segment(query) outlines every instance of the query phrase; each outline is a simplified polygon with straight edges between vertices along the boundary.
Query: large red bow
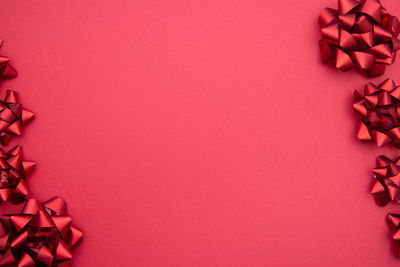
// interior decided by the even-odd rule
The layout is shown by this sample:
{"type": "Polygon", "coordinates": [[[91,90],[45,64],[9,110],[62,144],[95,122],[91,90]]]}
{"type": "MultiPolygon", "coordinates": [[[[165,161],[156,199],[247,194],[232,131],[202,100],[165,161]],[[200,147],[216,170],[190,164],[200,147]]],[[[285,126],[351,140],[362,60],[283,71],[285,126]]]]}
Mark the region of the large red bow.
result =
{"type": "Polygon", "coordinates": [[[9,215],[0,217],[0,251],[2,255],[0,262],[0,266],[16,266],[20,267],[47,266],[65,267],[70,266],[70,261],[72,257],[71,249],[75,247],[82,239],[82,232],[71,225],[72,219],[66,215],[66,203],[61,197],[54,197],[41,205],[37,200],[31,199],[26,202],[21,214],[9,215]]]}
{"type": "Polygon", "coordinates": [[[399,20],[394,16],[390,15],[382,6],[379,0],[338,0],[338,10],[330,8],[326,8],[321,12],[318,22],[322,30],[322,39],[319,41],[323,63],[333,63],[341,71],[346,71],[355,67],[371,77],[382,75],[385,70],[385,66],[393,63],[395,58],[396,52],[400,47],[400,41],[396,38],[400,32],[399,20]]]}
{"type": "Polygon", "coordinates": [[[361,122],[358,129],[357,136],[361,141],[369,142],[371,141],[375,142],[379,147],[391,143],[400,149],[400,87],[396,86],[393,80],[387,78],[384,82],[377,86],[375,84],[371,83],[366,84],[364,88],[364,96],[356,90],[354,94],[354,100],[353,109],[361,122]]]}

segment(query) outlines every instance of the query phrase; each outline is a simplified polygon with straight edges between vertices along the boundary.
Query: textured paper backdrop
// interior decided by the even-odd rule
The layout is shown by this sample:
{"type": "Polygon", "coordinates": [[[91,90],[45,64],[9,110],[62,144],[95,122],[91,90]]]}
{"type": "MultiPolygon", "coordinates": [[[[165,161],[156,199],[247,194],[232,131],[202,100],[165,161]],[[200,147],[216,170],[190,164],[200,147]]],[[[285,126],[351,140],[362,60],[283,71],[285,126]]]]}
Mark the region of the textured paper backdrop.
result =
{"type": "MultiPolygon", "coordinates": [[[[84,242],[74,253],[73,266],[388,266],[400,263],[393,255],[389,231],[384,220],[386,213],[400,210],[399,206],[377,207],[369,193],[375,157],[381,153],[400,154],[393,148],[378,149],[373,145],[361,144],[355,137],[355,120],[351,109],[352,92],[368,81],[379,82],[390,75],[400,83],[400,61],[388,68],[387,75],[376,79],[367,79],[355,72],[342,73],[320,63],[317,41],[321,38],[317,18],[323,6],[336,7],[336,0],[259,0],[167,0],[153,1],[31,0],[9,1],[1,0],[0,5],[0,36],[6,40],[0,54],[9,56],[20,74],[17,79],[3,83],[2,88],[17,89],[25,106],[36,112],[37,119],[25,129],[23,137],[14,139],[10,145],[23,144],[26,158],[38,161],[38,167],[28,181],[33,196],[43,201],[57,194],[66,198],[75,225],[84,231],[84,242]]],[[[391,13],[400,16],[399,0],[383,0],[383,4],[391,13]]],[[[2,205],[4,211],[19,211],[20,207],[2,205]]]]}

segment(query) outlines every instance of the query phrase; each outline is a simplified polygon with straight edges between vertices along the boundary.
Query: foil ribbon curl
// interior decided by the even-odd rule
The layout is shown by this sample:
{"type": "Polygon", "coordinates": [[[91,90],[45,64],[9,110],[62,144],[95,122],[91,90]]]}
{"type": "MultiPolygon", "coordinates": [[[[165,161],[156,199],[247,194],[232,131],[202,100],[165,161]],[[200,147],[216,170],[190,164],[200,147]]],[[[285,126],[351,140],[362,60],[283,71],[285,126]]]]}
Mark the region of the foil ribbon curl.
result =
{"type": "Polygon", "coordinates": [[[0,101],[0,143],[3,145],[7,145],[10,141],[13,136],[17,136],[21,135],[22,128],[32,120],[34,116],[34,113],[22,107],[22,106],[18,101],[16,92],[11,90],[7,90],[5,97],[0,101]]]}
{"type": "Polygon", "coordinates": [[[382,6],[379,0],[338,0],[338,9],[326,8],[321,12],[318,21],[322,31],[322,38],[319,43],[323,62],[335,65],[340,70],[345,71],[356,68],[368,76],[375,77],[384,74],[386,65],[390,65],[394,62],[397,50],[400,48],[400,42],[397,38],[400,32],[400,25],[399,21],[396,17],[389,14],[382,6]]]}
{"type": "Polygon", "coordinates": [[[392,79],[388,79],[377,86],[371,82],[365,85],[363,95],[356,90],[354,93],[354,100],[353,109],[356,115],[360,120],[357,132],[357,137],[364,142],[372,142],[381,147],[390,143],[400,149],[400,87],[397,86],[392,79]]]}
{"type": "Polygon", "coordinates": [[[23,203],[21,202],[25,201],[29,191],[25,181],[26,177],[31,173],[36,164],[35,162],[31,161],[23,160],[22,146],[16,146],[5,153],[0,149],[0,201],[9,201],[14,204],[23,203]]]}
{"type": "Polygon", "coordinates": [[[36,199],[29,199],[20,214],[0,216],[0,251],[1,255],[0,262],[0,266],[9,266],[28,267],[32,266],[65,267],[70,266],[72,255],[71,251],[82,239],[82,232],[71,225],[72,221],[71,217],[66,215],[66,203],[61,197],[55,197],[41,204],[36,199]]]}
{"type": "Polygon", "coordinates": [[[386,220],[388,225],[392,231],[393,233],[394,251],[397,258],[400,258],[400,214],[395,214],[391,213],[393,214],[388,214],[386,220]]]}
{"type": "MultiPolygon", "coordinates": [[[[9,58],[4,56],[0,56],[0,81],[3,80],[14,78],[17,76],[17,72],[15,68],[9,63],[10,59],[9,58]]],[[[0,39],[0,47],[2,46],[3,40],[0,39]]]]}
{"type": "Polygon", "coordinates": [[[394,202],[400,205],[400,157],[393,161],[385,156],[382,155],[376,158],[376,166],[373,170],[374,177],[373,184],[371,191],[375,199],[376,204],[380,206],[386,206],[390,202],[394,202]]]}

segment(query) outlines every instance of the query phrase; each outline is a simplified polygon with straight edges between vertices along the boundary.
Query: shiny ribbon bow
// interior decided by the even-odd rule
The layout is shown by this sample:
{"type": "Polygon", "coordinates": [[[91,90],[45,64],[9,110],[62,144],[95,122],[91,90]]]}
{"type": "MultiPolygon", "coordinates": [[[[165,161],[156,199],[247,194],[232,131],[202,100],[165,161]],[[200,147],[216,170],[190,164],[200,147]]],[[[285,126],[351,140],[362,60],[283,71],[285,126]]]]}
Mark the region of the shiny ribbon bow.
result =
{"type": "Polygon", "coordinates": [[[12,203],[17,204],[23,202],[28,194],[28,189],[25,180],[26,176],[28,176],[36,165],[36,163],[32,161],[27,161],[23,159],[22,149],[21,146],[17,146],[5,153],[0,149],[0,201],[9,201],[12,203]]]}
{"type": "Polygon", "coordinates": [[[392,201],[400,205],[400,157],[394,161],[382,155],[376,158],[376,168],[373,169],[374,179],[372,188],[370,192],[374,195],[375,201],[379,206],[384,206],[392,201]]]}
{"type": "Polygon", "coordinates": [[[33,119],[34,113],[28,110],[24,109],[17,99],[17,93],[8,89],[3,100],[0,101],[0,143],[3,145],[7,145],[10,141],[13,136],[17,136],[21,135],[21,131],[23,126],[24,126],[33,119]]]}
{"type": "Polygon", "coordinates": [[[379,0],[338,0],[338,10],[330,8],[325,8],[321,13],[319,17],[318,22],[322,30],[322,38],[319,43],[323,62],[333,64],[342,71],[346,71],[355,67],[362,71],[365,74],[372,77],[381,76],[385,71],[385,66],[393,63],[395,58],[396,52],[400,47],[400,41],[396,38],[400,32],[399,20],[394,16],[390,15],[382,6],[379,0]]]}
{"type": "Polygon", "coordinates": [[[0,266],[16,266],[20,267],[41,266],[50,266],[65,267],[70,266],[70,261],[72,257],[71,250],[82,240],[82,232],[71,225],[72,219],[66,215],[66,203],[61,197],[54,197],[41,205],[37,200],[31,199],[26,202],[21,214],[0,216],[0,251],[2,255],[0,259],[0,266]]]}
{"type": "Polygon", "coordinates": [[[393,233],[394,246],[395,254],[397,258],[400,258],[400,214],[388,214],[386,219],[388,224],[391,229],[393,233]]]}
{"type": "Polygon", "coordinates": [[[357,116],[361,122],[358,128],[357,136],[361,141],[368,142],[374,142],[381,147],[389,143],[390,143],[400,149],[400,87],[397,86],[391,78],[384,81],[384,82],[377,86],[370,82],[364,86],[364,96],[356,90],[354,94],[354,101],[353,108],[357,116]]]}
{"type": "MultiPolygon", "coordinates": [[[[17,72],[12,65],[8,62],[10,61],[8,57],[2,56],[0,56],[0,80],[10,79],[15,77],[17,76],[17,72]]],[[[3,40],[0,39],[0,47],[2,46],[3,40]]]]}

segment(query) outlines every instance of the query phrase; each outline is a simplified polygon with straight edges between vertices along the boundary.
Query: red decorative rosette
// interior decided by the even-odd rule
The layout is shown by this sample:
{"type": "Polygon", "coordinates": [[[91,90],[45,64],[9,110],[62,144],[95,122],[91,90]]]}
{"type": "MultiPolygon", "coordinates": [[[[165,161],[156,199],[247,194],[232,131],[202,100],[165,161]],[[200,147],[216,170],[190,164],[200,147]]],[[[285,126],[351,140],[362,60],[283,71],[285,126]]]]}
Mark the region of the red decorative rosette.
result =
{"type": "Polygon", "coordinates": [[[379,206],[384,206],[392,201],[400,205],[400,157],[394,161],[382,155],[376,158],[376,168],[373,169],[374,179],[372,188],[370,192],[374,195],[375,201],[379,206]]]}
{"type": "Polygon", "coordinates": [[[395,254],[397,258],[400,258],[400,214],[388,214],[386,219],[389,226],[393,233],[394,248],[395,254]]]}
{"type": "Polygon", "coordinates": [[[26,109],[22,108],[22,104],[18,103],[17,97],[17,93],[8,89],[3,100],[0,101],[0,143],[3,145],[7,145],[10,141],[13,136],[17,136],[21,135],[22,127],[24,126],[32,120],[34,116],[34,113],[26,109]]]}
{"type": "Polygon", "coordinates": [[[400,48],[400,41],[396,38],[400,32],[400,25],[399,21],[396,17],[389,14],[382,6],[379,0],[338,0],[338,10],[330,8],[326,8],[321,12],[318,22],[322,30],[322,38],[319,43],[323,62],[334,64],[339,70],[346,71],[353,68],[357,68],[365,74],[372,77],[379,76],[385,73],[385,65],[389,65],[394,62],[397,50],[400,48]]]}
{"type": "MultiPolygon", "coordinates": [[[[13,78],[17,76],[17,72],[13,66],[9,63],[9,58],[4,56],[0,56],[0,80],[10,79],[13,78]]],[[[2,46],[3,40],[0,39],[0,47],[2,46]]]]}
{"type": "Polygon", "coordinates": [[[9,201],[12,203],[17,204],[23,202],[26,198],[29,192],[25,181],[26,176],[28,176],[36,165],[36,163],[32,161],[28,161],[23,159],[22,149],[21,146],[17,146],[5,153],[0,149],[0,201],[9,201]]]}
{"type": "Polygon", "coordinates": [[[0,266],[16,266],[20,267],[35,266],[49,266],[65,267],[70,266],[70,261],[72,257],[71,251],[82,239],[82,232],[71,225],[72,219],[66,215],[66,203],[61,197],[54,197],[41,205],[37,200],[31,199],[26,202],[21,214],[11,215],[7,215],[0,217],[0,249],[1,255],[0,262],[0,266]]]}
{"type": "Polygon", "coordinates": [[[361,141],[368,142],[375,142],[375,144],[381,147],[389,143],[400,149],[400,89],[391,78],[384,81],[384,82],[377,86],[370,82],[364,86],[364,96],[356,90],[354,94],[354,101],[353,108],[357,116],[361,122],[358,129],[357,136],[361,141]]]}

